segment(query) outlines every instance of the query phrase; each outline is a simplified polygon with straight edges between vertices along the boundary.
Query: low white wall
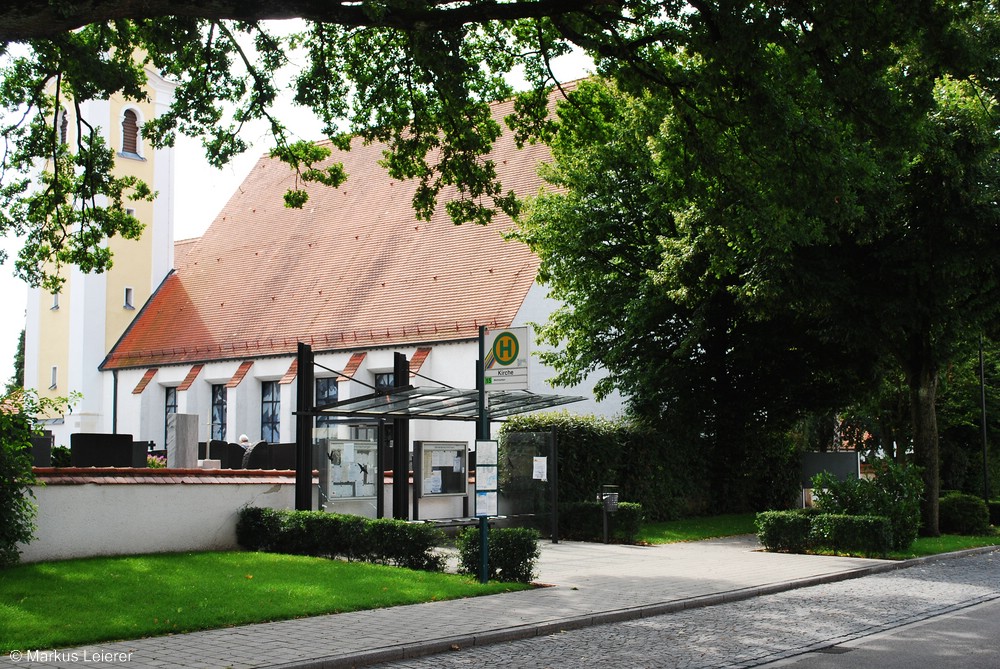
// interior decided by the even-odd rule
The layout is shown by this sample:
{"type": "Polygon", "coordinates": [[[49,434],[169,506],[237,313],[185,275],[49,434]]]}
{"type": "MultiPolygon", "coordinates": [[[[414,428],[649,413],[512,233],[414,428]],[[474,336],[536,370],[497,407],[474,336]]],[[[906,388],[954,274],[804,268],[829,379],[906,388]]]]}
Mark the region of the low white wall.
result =
{"type": "Polygon", "coordinates": [[[21,545],[21,562],[31,562],[103,555],[238,549],[235,530],[238,509],[247,505],[275,508],[294,508],[294,483],[244,483],[178,484],[113,483],[54,485],[33,488],[38,508],[36,538],[27,545],[21,545]]]}
{"type": "MultiPolygon", "coordinates": [[[[264,482],[238,481],[231,482],[147,483],[124,476],[116,482],[110,476],[100,482],[65,482],[72,477],[53,477],[54,484],[33,487],[38,508],[36,538],[27,545],[19,545],[22,563],[106,555],[238,549],[235,530],[238,511],[245,506],[292,509],[295,505],[294,479],[289,477],[264,482]]],[[[465,515],[462,496],[430,496],[419,499],[419,519],[459,518],[465,515]]],[[[327,512],[376,517],[376,499],[349,500],[341,498],[325,506],[327,512]]],[[[385,517],[392,517],[392,486],[387,483],[385,517]]],[[[473,513],[474,486],[469,486],[469,514],[473,513]]],[[[87,472],[77,468],[73,473],[78,476],[87,472]]],[[[313,508],[319,508],[314,492],[313,508]]]]}

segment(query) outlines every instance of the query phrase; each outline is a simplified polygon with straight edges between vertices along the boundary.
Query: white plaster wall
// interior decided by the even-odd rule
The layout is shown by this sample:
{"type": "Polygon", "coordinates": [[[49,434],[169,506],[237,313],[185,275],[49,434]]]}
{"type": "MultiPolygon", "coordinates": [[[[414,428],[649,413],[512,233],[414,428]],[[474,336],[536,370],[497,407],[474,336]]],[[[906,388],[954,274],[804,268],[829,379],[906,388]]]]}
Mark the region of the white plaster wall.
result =
{"type": "Polygon", "coordinates": [[[53,485],[33,488],[38,508],[36,539],[22,548],[22,562],[31,562],[92,556],[204,550],[237,550],[235,530],[238,509],[247,505],[274,508],[294,508],[294,483],[284,484],[141,484],[130,484],[109,484],[53,485]]]}
{"type": "MultiPolygon", "coordinates": [[[[566,410],[576,414],[593,414],[606,417],[620,416],[624,410],[623,398],[616,392],[599,402],[594,399],[593,388],[596,383],[608,374],[603,370],[594,373],[581,384],[571,387],[554,387],[548,381],[555,376],[555,371],[540,361],[536,354],[547,347],[540,347],[533,335],[532,340],[532,356],[529,371],[530,391],[546,394],[559,394],[585,396],[587,400],[563,406],[566,410]]],[[[545,324],[549,316],[558,306],[558,302],[548,296],[548,290],[536,282],[532,286],[512,324],[512,327],[528,326],[532,323],[545,324]]]]}

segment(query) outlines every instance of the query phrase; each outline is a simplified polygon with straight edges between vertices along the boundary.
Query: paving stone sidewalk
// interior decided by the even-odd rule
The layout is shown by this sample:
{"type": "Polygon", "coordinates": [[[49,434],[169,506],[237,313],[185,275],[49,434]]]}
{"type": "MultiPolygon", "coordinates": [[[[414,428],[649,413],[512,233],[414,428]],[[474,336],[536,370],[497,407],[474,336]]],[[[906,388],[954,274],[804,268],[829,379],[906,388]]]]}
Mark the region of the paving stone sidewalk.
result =
{"type": "Polygon", "coordinates": [[[433,652],[531,637],[608,622],[628,620],[751,597],[896,569],[901,563],[864,559],[763,553],[752,536],[652,547],[576,543],[543,544],[537,581],[552,586],[516,593],[324,616],[61,650],[46,663],[0,656],[0,667],[169,667],[249,669],[255,667],[348,667],[420,656],[433,652]]]}

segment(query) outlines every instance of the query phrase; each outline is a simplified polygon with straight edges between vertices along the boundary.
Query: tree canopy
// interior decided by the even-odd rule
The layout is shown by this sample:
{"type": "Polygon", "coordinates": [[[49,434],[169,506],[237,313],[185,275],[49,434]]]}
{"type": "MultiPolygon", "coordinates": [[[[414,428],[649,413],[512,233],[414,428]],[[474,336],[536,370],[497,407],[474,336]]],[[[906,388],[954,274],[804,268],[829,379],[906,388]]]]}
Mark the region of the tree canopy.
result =
{"type": "MultiPolygon", "coordinates": [[[[712,313],[724,295],[734,306],[720,331],[733,338],[744,320],[773,335],[752,340],[760,358],[740,361],[740,348],[730,342],[717,349],[741,370],[760,370],[784,354],[812,352],[813,373],[847,363],[858,377],[898,369],[903,373],[910,397],[914,458],[925,471],[925,531],[937,533],[938,454],[935,403],[939,373],[985,329],[1000,323],[1000,268],[990,254],[975,251],[1000,244],[1000,210],[997,205],[998,157],[995,48],[997,13],[988,3],[953,5],[929,3],[908,9],[885,2],[876,9],[816,6],[793,22],[783,11],[749,4],[738,17],[700,14],[684,49],[660,48],[655,83],[625,64],[616,70],[619,94],[658,115],[639,124],[620,108],[571,95],[575,118],[558,132],[567,137],[594,136],[590,163],[619,186],[635,169],[644,172],[641,214],[621,197],[635,189],[602,188],[577,177],[575,158],[558,156],[553,181],[571,192],[540,198],[529,219],[524,238],[536,247],[567,304],[548,328],[570,342],[554,359],[570,372],[603,363],[616,371],[630,366],[612,357],[616,348],[587,348],[601,326],[620,349],[643,341],[642,317],[654,309],[667,314],[656,323],[676,325],[692,314],[712,313]],[[598,252],[588,257],[564,237],[592,227],[635,229],[637,221],[623,219],[618,203],[644,221],[659,220],[659,250],[646,242],[614,250],[630,273],[643,276],[649,292],[634,290],[624,299],[590,301],[602,288],[573,289],[594,271],[601,280],[615,280],[619,269],[605,269],[608,243],[596,242],[598,252]],[[612,171],[600,160],[615,151],[620,137],[600,138],[602,127],[640,136],[612,171]],[[816,357],[817,342],[841,349],[845,357],[816,357]],[[817,339],[788,340],[794,328],[817,339]],[[596,305],[603,313],[601,322],[587,320],[596,305]]],[[[689,367],[719,341],[708,329],[689,329],[679,365],[689,367]]],[[[782,406],[765,382],[755,393],[771,417],[782,406]]],[[[653,336],[648,345],[673,354],[670,337],[653,336]]],[[[778,375],[795,392],[794,365],[778,375]]],[[[648,377],[639,377],[633,388],[649,391],[648,377]]],[[[807,397],[799,394],[798,408],[808,407],[807,397]]]]}
{"type": "MultiPolygon", "coordinates": [[[[282,70],[294,69],[294,100],[316,112],[334,146],[346,147],[349,136],[387,143],[384,165],[394,179],[418,179],[415,213],[429,218],[444,187],[457,186],[458,197],[442,204],[456,222],[487,223],[497,210],[517,215],[521,203],[502,185],[486,156],[502,129],[489,115],[489,102],[513,95],[506,75],[520,69],[529,83],[508,122],[521,141],[551,140],[575,147],[553,174],[581,202],[541,200],[536,209],[552,216],[553,228],[528,230],[537,248],[581,229],[584,235],[547,260],[548,278],[565,277],[565,297],[590,291],[605,298],[606,314],[580,301],[558,315],[552,329],[566,338],[563,373],[570,379],[593,364],[579,344],[585,315],[601,325],[612,372],[637,386],[648,373],[634,368],[628,357],[666,351],[675,360],[718,359],[702,379],[755,379],[743,387],[773,392],[768,408],[773,416],[786,398],[769,386],[765,360],[803,392],[811,387],[800,367],[833,370],[847,356],[858,378],[893,366],[904,374],[910,396],[915,451],[929,484],[924,523],[936,532],[937,442],[934,406],[939,371],[983,329],[997,325],[1000,277],[987,249],[997,247],[997,94],[1000,36],[997,7],[986,0],[886,0],[876,3],[793,0],[784,3],[627,0],[357,0],[352,2],[208,3],[57,2],[30,5],[0,4],[0,35],[7,61],[0,84],[0,105],[8,112],[0,177],[0,233],[28,235],[16,267],[29,281],[58,289],[52,269],[68,263],[99,271],[111,262],[102,240],[139,233],[124,203],[154,196],[147,184],[112,174],[110,153],[96,129],[86,127],[72,147],[58,141],[58,109],[116,94],[141,99],[146,64],[178,83],[172,109],[142,129],[156,145],[169,145],[179,132],[203,138],[209,161],[220,165],[247,147],[239,131],[249,121],[265,120],[275,138],[275,155],[292,165],[301,180],[336,185],[348,177],[322,147],[296,137],[272,111],[282,70]],[[578,96],[558,131],[545,111],[553,57],[580,48],[594,58],[599,73],[644,108],[637,116],[605,98],[578,96]],[[272,32],[264,19],[305,18],[303,31],[285,38],[272,32]],[[628,340],[618,317],[651,334],[650,341],[628,340]]],[[[655,404],[685,396],[675,388],[641,397],[655,404]]],[[[285,195],[289,206],[303,206],[307,192],[298,186],[285,195]]]]}

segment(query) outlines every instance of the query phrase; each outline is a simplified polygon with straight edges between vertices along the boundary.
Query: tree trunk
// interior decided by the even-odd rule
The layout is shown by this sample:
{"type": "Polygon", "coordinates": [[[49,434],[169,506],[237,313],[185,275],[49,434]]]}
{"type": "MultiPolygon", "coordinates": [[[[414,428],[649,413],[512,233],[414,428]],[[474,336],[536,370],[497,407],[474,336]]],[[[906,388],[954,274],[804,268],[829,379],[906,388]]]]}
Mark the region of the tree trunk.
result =
{"type": "Polygon", "coordinates": [[[938,501],[940,489],[939,476],[939,444],[936,420],[936,394],[938,382],[937,366],[932,361],[930,355],[920,355],[914,360],[907,375],[908,379],[910,404],[913,429],[914,456],[915,464],[922,468],[922,474],[925,486],[924,497],[921,508],[922,514],[922,526],[921,533],[925,536],[939,536],[938,513],[938,501]]]}

